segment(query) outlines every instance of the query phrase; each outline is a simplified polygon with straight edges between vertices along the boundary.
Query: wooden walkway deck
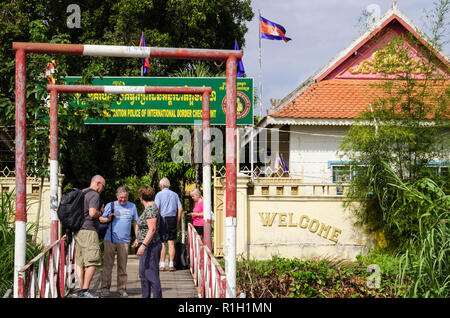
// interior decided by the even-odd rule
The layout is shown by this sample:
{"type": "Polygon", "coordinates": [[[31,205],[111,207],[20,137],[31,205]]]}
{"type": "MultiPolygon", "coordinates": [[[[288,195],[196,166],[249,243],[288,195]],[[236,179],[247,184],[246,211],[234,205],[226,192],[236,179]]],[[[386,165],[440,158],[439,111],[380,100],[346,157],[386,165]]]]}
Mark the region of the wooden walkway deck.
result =
{"type": "MultiPolygon", "coordinates": [[[[198,298],[197,288],[194,284],[192,276],[189,269],[184,270],[177,270],[173,272],[167,271],[169,270],[159,272],[161,281],[163,298],[198,298]]],[[[133,255],[129,255],[127,266],[128,279],[127,288],[128,298],[141,298],[141,287],[138,270],[139,266],[139,257],[133,255]]],[[[112,275],[112,284],[109,298],[118,298],[120,297],[117,291],[117,267],[115,262],[112,275]]],[[[101,269],[98,269],[95,274],[90,287],[94,294],[100,295],[101,269]]],[[[166,265],[169,263],[166,259],[166,265]]]]}

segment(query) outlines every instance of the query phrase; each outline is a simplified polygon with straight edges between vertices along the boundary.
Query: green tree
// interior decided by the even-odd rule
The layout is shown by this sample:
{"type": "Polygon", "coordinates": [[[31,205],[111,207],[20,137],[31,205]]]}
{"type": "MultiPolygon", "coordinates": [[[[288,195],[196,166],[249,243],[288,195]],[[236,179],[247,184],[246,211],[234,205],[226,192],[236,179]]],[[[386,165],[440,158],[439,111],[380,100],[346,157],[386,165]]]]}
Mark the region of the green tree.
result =
{"type": "MultiPolygon", "coordinates": [[[[184,68],[180,68],[177,72],[174,73],[174,76],[179,77],[226,77],[225,71],[221,70],[220,66],[213,66],[205,62],[201,61],[202,62],[194,62],[185,66],[184,68]]],[[[192,151],[191,162],[195,167],[195,179],[196,187],[200,189],[201,181],[201,163],[194,163],[194,154],[192,151]]],[[[194,129],[191,129],[191,136],[192,146],[194,143],[195,133],[195,129],[198,129],[197,134],[201,134],[201,127],[194,127],[194,129]]]]}
{"type": "Polygon", "coordinates": [[[159,182],[161,178],[166,177],[170,180],[172,190],[184,196],[182,184],[193,181],[195,177],[195,173],[191,163],[184,160],[180,160],[172,161],[172,152],[176,144],[179,144],[180,140],[171,137],[175,127],[171,126],[163,129],[155,129],[150,134],[150,138],[152,142],[152,147],[148,159],[149,163],[152,168],[150,173],[153,177],[153,186],[157,192],[159,188],[159,182]]]}
{"type": "MultiPolygon", "coordinates": [[[[8,128],[14,127],[14,53],[11,49],[12,41],[19,41],[121,45],[138,45],[141,33],[145,32],[146,46],[232,49],[236,38],[244,47],[244,36],[247,31],[246,22],[251,20],[253,16],[249,0],[194,1],[164,0],[114,0],[99,1],[87,0],[80,4],[81,14],[81,28],[67,28],[67,2],[58,0],[17,1],[0,3],[0,79],[0,99],[2,130],[13,138],[13,132],[8,128]]],[[[61,98],[60,108],[60,149],[63,154],[60,160],[66,183],[87,185],[91,175],[96,172],[105,174],[106,179],[116,180],[124,175],[143,174],[150,169],[145,160],[148,154],[149,145],[145,127],[110,126],[100,127],[86,127],[83,123],[85,116],[101,117],[109,105],[90,105],[84,110],[63,107],[65,98],[61,98]],[[117,145],[124,142],[129,145],[117,145]]],[[[59,79],[67,75],[81,75],[83,84],[91,83],[93,76],[140,76],[140,59],[125,59],[98,57],[54,56],[29,54],[27,61],[27,113],[28,167],[32,170],[38,167],[43,175],[47,172],[48,152],[48,109],[42,100],[46,95],[44,90],[37,87],[45,87],[45,80],[42,76],[50,59],[56,59],[59,79]]],[[[145,75],[154,76],[166,76],[191,63],[191,61],[150,59],[150,71],[145,75]]]]}
{"type": "MultiPolygon", "coordinates": [[[[47,63],[51,62],[52,57],[48,55],[29,54],[30,58],[27,59],[27,172],[39,176],[44,177],[48,175],[49,146],[49,103],[49,96],[45,88],[47,84],[45,73],[47,63]]],[[[61,106],[67,102],[67,97],[61,96],[59,100],[58,114],[59,120],[59,127],[64,127],[68,129],[59,129],[59,141],[62,148],[66,146],[68,131],[82,131],[84,127],[84,120],[85,116],[94,117],[102,117],[104,111],[109,105],[91,104],[82,109],[61,106]]],[[[0,105],[3,110],[1,117],[3,127],[15,127],[15,115],[14,76],[8,76],[7,72],[14,72],[14,59],[2,56],[2,61],[8,66],[0,71],[6,80],[1,82],[0,105]]],[[[33,20],[28,23],[29,41],[36,42],[42,42],[47,40],[46,32],[50,29],[42,20],[33,20]]],[[[63,56],[58,59],[57,67],[58,73],[56,74],[58,78],[67,75],[67,58],[63,56]]],[[[49,43],[69,43],[66,34],[52,35],[49,43]]],[[[6,43],[11,47],[11,42],[6,43]]],[[[92,68],[86,71],[91,72],[92,68]]]]}

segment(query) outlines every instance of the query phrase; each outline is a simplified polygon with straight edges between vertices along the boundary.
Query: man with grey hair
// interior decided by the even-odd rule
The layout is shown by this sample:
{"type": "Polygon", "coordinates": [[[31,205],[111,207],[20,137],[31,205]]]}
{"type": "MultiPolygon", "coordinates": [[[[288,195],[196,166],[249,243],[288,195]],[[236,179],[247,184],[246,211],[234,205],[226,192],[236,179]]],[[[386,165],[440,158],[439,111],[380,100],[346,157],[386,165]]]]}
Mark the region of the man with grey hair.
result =
{"type": "Polygon", "coordinates": [[[161,240],[162,246],[159,269],[162,271],[165,270],[166,246],[166,241],[168,245],[169,261],[169,271],[176,271],[173,263],[175,256],[175,242],[177,235],[177,229],[181,219],[183,208],[179,198],[177,194],[169,189],[170,185],[169,179],[165,177],[160,180],[160,192],[157,193],[155,197],[155,203],[159,209],[161,217],[161,225],[163,232],[167,235],[162,235],[161,240]]]}
{"type": "Polygon", "coordinates": [[[107,204],[104,212],[100,219],[102,223],[110,222],[104,240],[104,268],[102,272],[101,284],[102,296],[107,297],[110,295],[111,279],[115,256],[117,250],[117,289],[121,297],[127,297],[126,287],[127,283],[127,272],[126,272],[130,239],[130,231],[132,223],[137,234],[137,223],[138,217],[136,205],[128,201],[128,189],[122,186],[117,189],[116,195],[118,200],[107,204]]]}

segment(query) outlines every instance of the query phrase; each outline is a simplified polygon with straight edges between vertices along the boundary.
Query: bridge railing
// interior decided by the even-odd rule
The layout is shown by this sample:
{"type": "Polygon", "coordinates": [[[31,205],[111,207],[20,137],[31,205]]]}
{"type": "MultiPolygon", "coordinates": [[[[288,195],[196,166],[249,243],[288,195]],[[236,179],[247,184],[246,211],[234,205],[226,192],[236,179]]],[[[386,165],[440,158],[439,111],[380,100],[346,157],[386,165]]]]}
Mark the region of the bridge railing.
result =
{"type": "Polygon", "coordinates": [[[200,298],[226,298],[226,277],[223,270],[207,246],[203,244],[199,235],[192,224],[188,223],[188,250],[190,262],[190,269],[195,285],[197,288],[200,298]]]}
{"type": "Polygon", "coordinates": [[[18,271],[18,298],[64,298],[70,290],[74,288],[76,279],[75,270],[76,269],[74,239],[70,244],[66,244],[66,237],[65,234],[62,238],[54,242],[46,248],[26,265],[18,271]]]}

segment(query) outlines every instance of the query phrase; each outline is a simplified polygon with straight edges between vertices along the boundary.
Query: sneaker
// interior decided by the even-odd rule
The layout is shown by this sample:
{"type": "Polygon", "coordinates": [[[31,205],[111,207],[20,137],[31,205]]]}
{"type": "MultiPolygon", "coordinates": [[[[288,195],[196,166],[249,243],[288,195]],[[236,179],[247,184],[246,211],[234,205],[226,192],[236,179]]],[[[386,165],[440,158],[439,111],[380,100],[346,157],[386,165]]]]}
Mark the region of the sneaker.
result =
{"type": "Polygon", "coordinates": [[[169,267],[169,271],[173,272],[174,271],[176,270],[175,267],[171,266],[169,267]]]}
{"type": "Polygon", "coordinates": [[[78,297],[79,298],[99,298],[99,297],[91,293],[90,290],[88,290],[84,292],[80,292],[80,293],[78,297]]]}
{"type": "Polygon", "coordinates": [[[124,290],[119,290],[119,293],[120,297],[124,297],[124,298],[128,297],[128,295],[126,291],[124,290]]]}
{"type": "Polygon", "coordinates": [[[165,271],[166,270],[165,267],[159,267],[160,272],[161,271],[165,271]]]}
{"type": "Polygon", "coordinates": [[[78,291],[76,292],[69,292],[69,295],[68,293],[67,298],[79,298],[79,294],[82,292],[78,291]]]}
{"type": "Polygon", "coordinates": [[[109,297],[110,295],[110,291],[106,289],[104,289],[103,291],[102,289],[101,296],[102,297],[109,297]]]}

